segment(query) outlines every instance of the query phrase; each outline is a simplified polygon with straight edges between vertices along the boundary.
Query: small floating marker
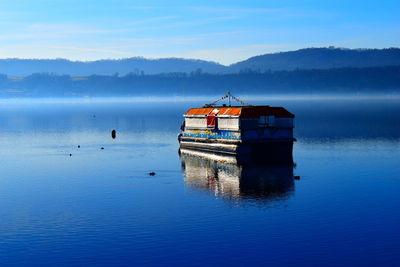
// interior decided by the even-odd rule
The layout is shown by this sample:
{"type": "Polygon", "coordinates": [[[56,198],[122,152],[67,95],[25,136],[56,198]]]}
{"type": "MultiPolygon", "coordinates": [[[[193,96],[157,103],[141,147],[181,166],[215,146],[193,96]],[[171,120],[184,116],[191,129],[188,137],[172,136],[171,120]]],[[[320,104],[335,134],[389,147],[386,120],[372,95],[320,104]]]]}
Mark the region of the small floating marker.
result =
{"type": "Polygon", "coordinates": [[[112,130],[111,135],[114,140],[116,137],[116,130],[112,130]]]}
{"type": "Polygon", "coordinates": [[[71,157],[72,155],[70,152],[69,156],[71,157]]]}
{"type": "Polygon", "coordinates": [[[295,181],[296,180],[300,180],[300,176],[294,176],[295,181]]]}
{"type": "Polygon", "coordinates": [[[151,176],[155,176],[156,173],[154,172],[149,172],[148,174],[151,176]]]}
{"type": "Polygon", "coordinates": [[[79,148],[80,148],[80,145],[76,146],[79,148]]]}
{"type": "Polygon", "coordinates": [[[101,147],[101,150],[105,149],[103,148],[105,147],[101,147]]]}

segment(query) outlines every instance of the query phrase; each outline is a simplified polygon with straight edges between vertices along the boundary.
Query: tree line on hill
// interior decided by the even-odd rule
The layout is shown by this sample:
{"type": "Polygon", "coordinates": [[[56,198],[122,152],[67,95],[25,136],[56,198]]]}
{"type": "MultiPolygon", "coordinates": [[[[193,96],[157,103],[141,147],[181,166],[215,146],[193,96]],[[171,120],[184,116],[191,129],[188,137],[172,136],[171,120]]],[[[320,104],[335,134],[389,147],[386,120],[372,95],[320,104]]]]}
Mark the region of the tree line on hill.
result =
{"type": "Polygon", "coordinates": [[[337,93],[400,92],[400,66],[386,66],[384,67],[315,69],[298,69],[290,71],[261,71],[247,70],[236,73],[214,74],[202,72],[201,70],[189,73],[181,72],[175,72],[158,74],[130,73],[126,75],[94,75],[79,77],[73,77],[69,75],[60,75],[48,73],[38,73],[29,75],[23,78],[10,77],[0,73],[0,97],[39,97],[82,96],[132,96],[155,95],[170,96],[177,95],[186,96],[220,94],[230,91],[240,94],[298,93],[337,93]]]}
{"type": "Polygon", "coordinates": [[[244,70],[264,72],[270,70],[274,71],[283,70],[308,69],[328,69],[333,68],[356,67],[362,68],[367,67],[376,67],[400,65],[400,48],[374,49],[350,49],[329,47],[327,48],[307,48],[294,51],[266,54],[253,57],[228,66],[213,62],[202,60],[174,58],[149,59],[138,57],[108,60],[86,61],[72,61],[64,59],[0,59],[0,72],[10,76],[23,77],[27,76],[33,73],[54,73],[60,75],[64,74],[74,76],[107,75],[112,75],[116,72],[123,76],[129,73],[144,74],[148,75],[175,72],[183,72],[188,73],[193,72],[199,69],[206,73],[220,74],[237,73],[244,70]]]}

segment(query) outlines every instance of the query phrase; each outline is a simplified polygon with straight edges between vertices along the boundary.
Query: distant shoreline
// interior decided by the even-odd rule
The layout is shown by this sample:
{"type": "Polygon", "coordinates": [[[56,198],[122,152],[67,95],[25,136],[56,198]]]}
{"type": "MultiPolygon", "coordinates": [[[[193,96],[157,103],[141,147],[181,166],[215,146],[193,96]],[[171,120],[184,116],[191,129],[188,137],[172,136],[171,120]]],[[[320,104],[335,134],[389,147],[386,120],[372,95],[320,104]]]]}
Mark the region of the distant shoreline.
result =
{"type": "MultiPolygon", "coordinates": [[[[68,97],[26,98],[0,98],[0,104],[4,105],[11,104],[91,104],[114,103],[167,103],[180,102],[184,103],[197,102],[207,103],[220,97],[220,95],[212,95],[208,96],[170,96],[172,97],[154,96],[128,97],[68,97]]],[[[262,101],[268,103],[268,101],[337,101],[381,101],[385,100],[390,101],[400,101],[400,93],[394,93],[392,94],[378,94],[358,95],[354,94],[322,95],[274,95],[270,96],[264,95],[238,95],[242,99],[248,102],[258,102],[262,101]]]]}
{"type": "Polygon", "coordinates": [[[334,95],[341,94],[356,94],[361,95],[374,93],[389,94],[400,91],[400,66],[394,66],[359,68],[345,68],[280,71],[251,71],[229,74],[214,74],[198,72],[192,73],[167,73],[150,75],[140,74],[131,74],[123,76],[115,75],[111,76],[97,75],[77,77],[47,73],[38,73],[21,78],[9,77],[5,75],[0,75],[0,97],[16,98],[25,97],[130,97],[136,97],[153,95],[158,96],[198,96],[219,95],[231,91],[236,94],[249,95],[277,95],[290,94],[297,95],[301,94],[314,95],[330,94],[334,95]]]}
{"type": "Polygon", "coordinates": [[[229,65],[225,65],[212,61],[174,57],[156,58],[133,57],[116,59],[102,59],[91,61],[70,60],[61,58],[47,59],[5,58],[0,59],[0,73],[13,77],[24,77],[36,73],[54,73],[58,75],[68,75],[78,77],[96,75],[126,75],[130,74],[143,75],[150,75],[166,73],[193,73],[226,74],[239,73],[243,71],[255,71],[259,72],[272,71],[283,71],[327,69],[338,68],[364,68],[400,65],[400,48],[394,47],[378,49],[374,48],[365,48],[353,49],[328,46],[330,47],[312,47],[289,51],[256,55],[244,60],[233,63],[229,65]]]}

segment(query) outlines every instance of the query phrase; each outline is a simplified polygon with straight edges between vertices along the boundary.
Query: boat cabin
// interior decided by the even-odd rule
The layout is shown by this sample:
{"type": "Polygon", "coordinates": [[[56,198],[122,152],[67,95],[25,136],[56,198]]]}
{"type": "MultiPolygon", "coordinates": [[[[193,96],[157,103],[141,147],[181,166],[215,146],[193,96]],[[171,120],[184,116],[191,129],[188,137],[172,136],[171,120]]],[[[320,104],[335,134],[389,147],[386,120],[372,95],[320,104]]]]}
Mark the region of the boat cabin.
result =
{"type": "Polygon", "coordinates": [[[221,106],[217,107],[213,107],[193,108],[188,110],[184,115],[185,121],[182,136],[214,138],[245,139],[260,138],[293,138],[294,119],[294,115],[282,107],[258,106],[234,106],[232,107],[221,106]]]}

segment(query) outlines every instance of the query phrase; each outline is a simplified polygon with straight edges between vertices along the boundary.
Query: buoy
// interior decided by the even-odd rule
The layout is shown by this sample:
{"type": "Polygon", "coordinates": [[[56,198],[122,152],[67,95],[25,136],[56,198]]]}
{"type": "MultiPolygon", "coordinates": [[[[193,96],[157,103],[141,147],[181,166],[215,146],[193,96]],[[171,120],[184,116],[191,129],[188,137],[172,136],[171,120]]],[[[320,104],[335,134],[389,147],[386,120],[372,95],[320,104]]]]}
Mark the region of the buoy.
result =
{"type": "Polygon", "coordinates": [[[70,156],[72,156],[71,152],[69,155],[70,156]]]}
{"type": "Polygon", "coordinates": [[[80,145],[76,146],[79,148],[80,148],[80,145]]]}
{"type": "Polygon", "coordinates": [[[149,172],[148,174],[151,176],[155,176],[156,173],[154,172],[149,172]]]}
{"type": "Polygon", "coordinates": [[[103,148],[105,147],[101,147],[101,150],[105,149],[103,148]]]}
{"type": "Polygon", "coordinates": [[[116,130],[112,130],[111,135],[114,140],[116,137],[116,130]]]}

